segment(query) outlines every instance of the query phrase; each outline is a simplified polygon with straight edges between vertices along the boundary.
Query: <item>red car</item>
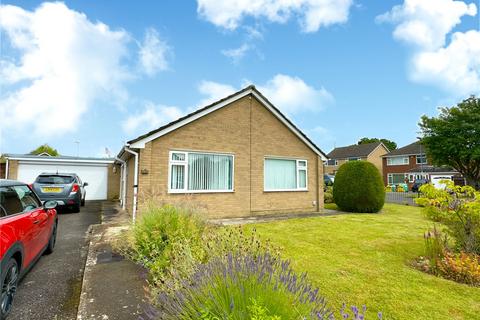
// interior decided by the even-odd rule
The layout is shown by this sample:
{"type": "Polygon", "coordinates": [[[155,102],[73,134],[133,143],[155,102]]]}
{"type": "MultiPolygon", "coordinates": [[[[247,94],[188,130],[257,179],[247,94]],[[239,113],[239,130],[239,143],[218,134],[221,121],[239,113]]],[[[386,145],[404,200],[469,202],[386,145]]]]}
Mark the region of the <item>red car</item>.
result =
{"type": "Polygon", "coordinates": [[[33,190],[26,184],[16,181],[0,179],[0,287],[0,320],[5,320],[10,311],[19,280],[29,269],[43,253],[49,253],[53,252],[56,240],[57,224],[56,201],[48,201],[43,204],[33,190]]]}

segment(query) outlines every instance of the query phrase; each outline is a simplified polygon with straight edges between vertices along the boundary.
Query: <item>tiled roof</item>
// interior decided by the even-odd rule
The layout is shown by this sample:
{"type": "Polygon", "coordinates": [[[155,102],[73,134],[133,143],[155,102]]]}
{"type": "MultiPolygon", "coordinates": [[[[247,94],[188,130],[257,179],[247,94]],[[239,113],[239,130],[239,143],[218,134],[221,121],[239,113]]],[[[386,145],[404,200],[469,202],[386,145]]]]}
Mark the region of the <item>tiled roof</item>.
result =
{"type": "Polygon", "coordinates": [[[355,157],[366,157],[376,149],[382,142],[373,142],[375,143],[362,144],[336,148],[331,151],[327,156],[330,159],[345,159],[355,157]]]}
{"type": "MultiPolygon", "coordinates": [[[[302,138],[310,143],[312,149],[316,150],[320,154],[325,157],[326,157],[325,153],[309,138],[298,128],[277,108],[253,85],[250,85],[234,93],[211,104],[197,110],[178,119],[158,128],[127,142],[128,145],[132,144],[166,129],[176,124],[194,116],[204,111],[214,107],[225,101],[230,99],[243,93],[250,90],[257,94],[269,104],[271,108],[275,110],[280,116],[284,120],[299,134],[302,138]]],[[[123,147],[119,154],[120,156],[123,151],[123,147]]]]}
{"type": "Polygon", "coordinates": [[[418,140],[415,142],[398,149],[393,150],[389,153],[383,156],[386,157],[393,156],[410,155],[425,154],[425,149],[418,140]]]}

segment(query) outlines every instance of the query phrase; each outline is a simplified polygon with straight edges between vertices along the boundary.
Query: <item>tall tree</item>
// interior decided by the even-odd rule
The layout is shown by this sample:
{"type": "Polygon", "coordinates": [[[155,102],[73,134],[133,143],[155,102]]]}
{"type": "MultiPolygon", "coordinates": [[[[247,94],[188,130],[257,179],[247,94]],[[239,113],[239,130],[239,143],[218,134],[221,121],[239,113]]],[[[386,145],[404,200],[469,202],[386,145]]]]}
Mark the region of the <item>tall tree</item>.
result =
{"type": "Polygon", "coordinates": [[[448,107],[440,108],[440,114],[436,117],[430,117],[423,115],[419,124],[422,132],[422,136],[421,140],[434,164],[441,165],[448,165],[454,168],[466,178],[468,184],[480,188],[480,99],[473,96],[448,109],[448,107]]]}
{"type": "Polygon", "coordinates": [[[393,141],[386,139],[370,138],[364,137],[358,141],[358,145],[363,144],[378,142],[382,142],[390,151],[395,149],[397,148],[397,144],[393,141]]]}
{"type": "Polygon", "coordinates": [[[43,144],[35,149],[29,153],[33,155],[38,155],[44,153],[46,153],[50,155],[51,156],[59,156],[59,154],[57,150],[47,144],[43,144]]]}

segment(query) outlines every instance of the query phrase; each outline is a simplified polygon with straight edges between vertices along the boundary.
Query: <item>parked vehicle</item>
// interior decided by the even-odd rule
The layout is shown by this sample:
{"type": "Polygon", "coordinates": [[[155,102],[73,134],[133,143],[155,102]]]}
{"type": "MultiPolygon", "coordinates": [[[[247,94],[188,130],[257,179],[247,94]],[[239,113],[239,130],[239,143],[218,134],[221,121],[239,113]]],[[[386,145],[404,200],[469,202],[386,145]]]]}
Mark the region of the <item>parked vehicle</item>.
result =
{"type": "Polygon", "coordinates": [[[325,174],[324,177],[324,182],[326,186],[332,186],[334,184],[334,180],[335,176],[327,174],[325,174]]]}
{"type": "Polygon", "coordinates": [[[65,207],[70,209],[74,212],[80,212],[80,207],[85,205],[86,192],[85,187],[89,184],[85,182],[83,184],[79,176],[73,173],[43,173],[37,177],[37,178],[33,184],[33,188],[42,201],[56,200],[59,207],[65,207]]]}
{"type": "Polygon", "coordinates": [[[426,179],[415,179],[411,189],[412,192],[418,192],[420,187],[423,185],[428,183],[428,180],[426,179]]]}
{"type": "Polygon", "coordinates": [[[37,259],[44,253],[52,253],[55,246],[57,230],[57,224],[56,201],[47,201],[43,204],[30,186],[17,181],[0,179],[0,289],[0,320],[5,320],[11,310],[19,279],[31,268],[37,259]]]}

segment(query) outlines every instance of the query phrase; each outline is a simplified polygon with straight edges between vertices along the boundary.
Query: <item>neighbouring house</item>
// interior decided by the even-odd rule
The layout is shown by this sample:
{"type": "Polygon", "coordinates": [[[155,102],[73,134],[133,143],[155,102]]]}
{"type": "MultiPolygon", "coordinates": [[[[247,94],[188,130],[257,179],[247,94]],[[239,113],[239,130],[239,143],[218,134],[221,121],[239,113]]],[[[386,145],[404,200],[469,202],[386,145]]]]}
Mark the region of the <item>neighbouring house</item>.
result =
{"type": "Polygon", "coordinates": [[[189,202],[203,208],[209,218],[235,217],[268,214],[299,212],[317,212],[323,208],[323,161],[327,160],[324,153],[252,85],[242,90],[128,142],[116,157],[122,165],[122,205],[135,219],[138,208],[142,208],[150,200],[166,203],[189,202]]]}
{"type": "Polygon", "coordinates": [[[334,149],[327,155],[328,159],[325,165],[325,173],[328,174],[335,175],[341,165],[346,162],[351,161],[361,160],[368,161],[374,164],[378,169],[381,174],[382,170],[382,157],[384,154],[389,152],[389,150],[383,143],[379,142],[370,143],[357,145],[352,145],[344,147],[339,147],[334,149]]]}
{"type": "Polygon", "coordinates": [[[425,179],[431,182],[435,185],[439,185],[440,181],[444,179],[450,179],[462,183],[463,180],[457,171],[449,167],[441,167],[433,166],[429,160],[425,152],[425,149],[419,141],[418,141],[398,149],[394,150],[383,156],[383,173],[384,183],[387,185],[394,185],[407,183],[410,189],[416,179],[425,179]]]}
{"type": "Polygon", "coordinates": [[[5,167],[5,174],[2,178],[18,180],[27,183],[33,183],[37,176],[43,173],[75,173],[81,178],[83,182],[88,182],[86,189],[86,200],[111,200],[119,198],[120,190],[120,166],[114,163],[114,159],[104,158],[94,158],[63,156],[51,156],[45,153],[40,155],[22,154],[4,154],[6,160],[5,167]]]}

